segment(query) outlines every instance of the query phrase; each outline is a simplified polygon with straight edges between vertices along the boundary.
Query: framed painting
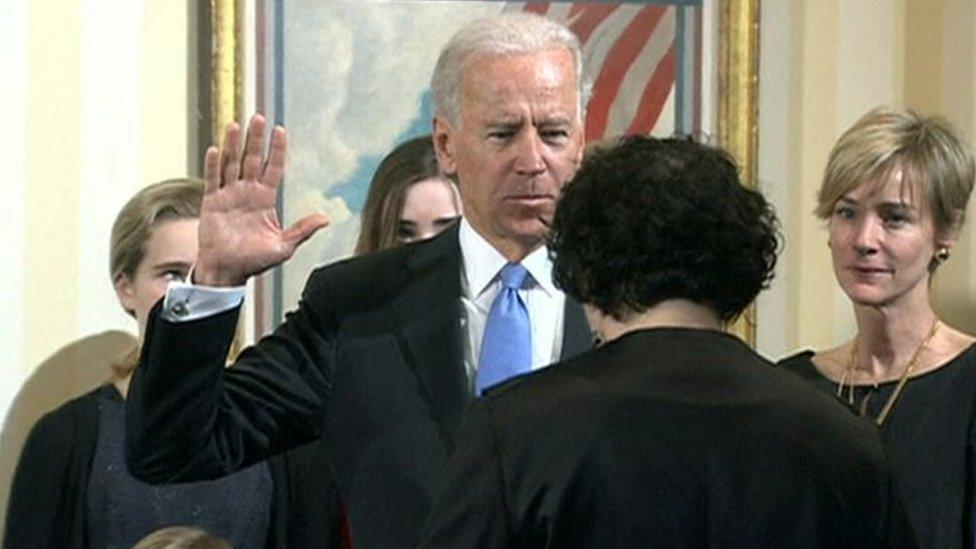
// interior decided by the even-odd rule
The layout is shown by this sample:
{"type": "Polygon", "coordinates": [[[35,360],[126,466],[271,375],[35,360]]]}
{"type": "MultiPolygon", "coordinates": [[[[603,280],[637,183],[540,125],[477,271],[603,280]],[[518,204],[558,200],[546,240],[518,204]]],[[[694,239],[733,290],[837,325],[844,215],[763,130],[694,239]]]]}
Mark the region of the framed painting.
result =
{"type": "MultiPolygon", "coordinates": [[[[260,336],[281,321],[283,313],[294,307],[308,275],[316,267],[350,256],[357,236],[361,211],[372,175],[383,156],[401,141],[430,132],[433,110],[428,83],[440,48],[457,29],[474,19],[509,11],[531,11],[561,22],[575,32],[583,45],[584,71],[594,86],[584,125],[588,143],[624,134],[706,134],[732,152],[742,165],[746,182],[755,180],[755,101],[758,23],[758,0],[712,2],[707,0],[518,2],[457,0],[449,1],[410,0],[310,2],[211,0],[214,51],[210,93],[215,128],[250,111],[259,111],[290,130],[290,163],[280,199],[281,217],[285,225],[312,211],[325,211],[332,224],[304,245],[291,261],[260,279],[255,287],[253,335],[260,336]]],[[[755,337],[752,312],[734,330],[751,343],[755,337]]]]}

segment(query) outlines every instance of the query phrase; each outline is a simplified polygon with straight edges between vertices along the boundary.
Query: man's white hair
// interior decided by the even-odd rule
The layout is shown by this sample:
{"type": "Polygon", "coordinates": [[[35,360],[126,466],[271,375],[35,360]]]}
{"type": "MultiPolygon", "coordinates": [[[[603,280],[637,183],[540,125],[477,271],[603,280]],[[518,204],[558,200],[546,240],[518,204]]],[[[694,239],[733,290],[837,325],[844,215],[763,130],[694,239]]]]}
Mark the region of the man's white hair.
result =
{"type": "Polygon", "coordinates": [[[585,106],[589,98],[591,85],[584,75],[581,49],[578,38],[565,26],[539,15],[523,12],[510,12],[472,22],[456,32],[442,49],[431,80],[435,113],[443,118],[453,127],[458,128],[460,120],[460,79],[465,65],[474,58],[481,56],[500,56],[532,53],[564,48],[570,52],[574,61],[578,100],[577,111],[582,119],[585,115],[585,106]]]}

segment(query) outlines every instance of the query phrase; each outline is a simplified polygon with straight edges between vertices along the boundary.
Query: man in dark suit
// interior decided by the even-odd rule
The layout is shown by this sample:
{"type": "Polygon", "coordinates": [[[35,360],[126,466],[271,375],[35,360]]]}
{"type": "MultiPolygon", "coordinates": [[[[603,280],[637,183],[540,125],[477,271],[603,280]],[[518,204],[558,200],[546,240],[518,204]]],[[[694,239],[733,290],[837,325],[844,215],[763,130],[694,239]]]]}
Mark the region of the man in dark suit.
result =
{"type": "Polygon", "coordinates": [[[274,128],[266,162],[263,156],[264,118],[253,117],[242,153],[238,152],[241,130],[229,128],[222,154],[212,147],[205,158],[208,185],[200,221],[200,249],[190,284],[174,284],[150,320],[142,363],[132,383],[128,406],[127,457],[134,475],[157,483],[219,476],[319,436],[337,475],[356,547],[414,546],[449,454],[460,414],[476,392],[512,374],[537,368],[589,347],[590,335],[579,305],[566,299],[552,284],[549,259],[543,244],[561,187],[579,165],[583,146],[583,86],[578,41],[566,28],[537,16],[514,14],[474,23],[456,34],[443,50],[432,81],[435,100],[434,141],[443,170],[457,177],[465,212],[460,224],[435,239],[318,269],[309,277],[300,305],[273,334],[243,353],[232,367],[223,369],[223,360],[234,330],[243,281],[289,257],[297,245],[326,223],[320,216],[309,216],[285,231],[277,223],[274,206],[286,154],[285,130],[274,128]]]}
{"type": "Polygon", "coordinates": [[[876,429],[831,398],[807,387],[803,381],[774,367],[737,338],[722,332],[723,323],[739,315],[771,278],[777,251],[776,218],[760,193],[740,187],[734,163],[721,151],[684,140],[631,137],[617,147],[594,153],[566,188],[551,229],[555,279],[568,294],[582,301],[602,344],[597,349],[495,388],[474,404],[461,432],[441,496],[430,515],[421,546],[450,548],[565,547],[865,547],[914,546],[890,491],[890,470],[876,429]]]}

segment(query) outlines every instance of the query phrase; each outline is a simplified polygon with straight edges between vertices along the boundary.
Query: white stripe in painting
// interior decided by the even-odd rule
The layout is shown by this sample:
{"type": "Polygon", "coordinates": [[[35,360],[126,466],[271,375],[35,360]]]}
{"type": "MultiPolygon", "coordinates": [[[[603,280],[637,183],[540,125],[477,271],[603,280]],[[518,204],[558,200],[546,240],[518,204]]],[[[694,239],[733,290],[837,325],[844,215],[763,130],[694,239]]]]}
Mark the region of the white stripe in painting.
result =
{"type": "Polygon", "coordinates": [[[642,7],[641,5],[628,4],[619,6],[616,10],[597,25],[583,46],[586,68],[589,72],[590,78],[595,81],[599,76],[599,71],[603,66],[607,56],[621,36],[629,23],[642,7]]]}
{"type": "Polygon", "coordinates": [[[569,19],[569,15],[572,8],[575,4],[570,2],[551,2],[545,15],[550,19],[566,23],[569,19]]]}
{"type": "Polygon", "coordinates": [[[624,78],[619,92],[612,105],[608,118],[607,135],[612,135],[625,132],[636,116],[646,86],[656,71],[658,64],[665,55],[674,40],[675,22],[674,9],[668,9],[654,31],[646,42],[640,53],[631,64],[624,78]]]}
{"type": "Polygon", "coordinates": [[[82,159],[79,192],[79,262],[76,280],[79,290],[76,333],[81,336],[114,328],[132,331],[133,321],[120,309],[112,289],[108,269],[108,243],[112,221],[124,202],[146,182],[141,181],[141,119],[142,23],[142,2],[127,0],[83,0],[81,30],[82,123],[81,136],[82,159]]]}
{"type": "Polygon", "coordinates": [[[672,87],[664,104],[657,122],[652,131],[652,134],[659,137],[670,137],[674,135],[675,129],[675,100],[676,88],[672,87]]]}

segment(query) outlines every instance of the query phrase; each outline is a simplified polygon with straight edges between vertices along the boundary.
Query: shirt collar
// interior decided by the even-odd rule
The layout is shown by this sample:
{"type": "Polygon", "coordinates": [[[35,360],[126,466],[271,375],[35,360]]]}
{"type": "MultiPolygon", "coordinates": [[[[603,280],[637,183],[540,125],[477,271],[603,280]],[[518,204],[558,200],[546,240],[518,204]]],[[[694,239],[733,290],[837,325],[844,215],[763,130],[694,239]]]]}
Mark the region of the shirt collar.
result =
{"type": "MultiPolygon", "coordinates": [[[[467,281],[467,297],[475,298],[485,291],[508,260],[471,226],[467,219],[462,217],[459,230],[459,241],[462,254],[464,274],[467,281]]],[[[540,246],[522,260],[522,264],[532,277],[547,294],[553,296],[557,291],[552,280],[552,266],[546,246],[540,246]]]]}

